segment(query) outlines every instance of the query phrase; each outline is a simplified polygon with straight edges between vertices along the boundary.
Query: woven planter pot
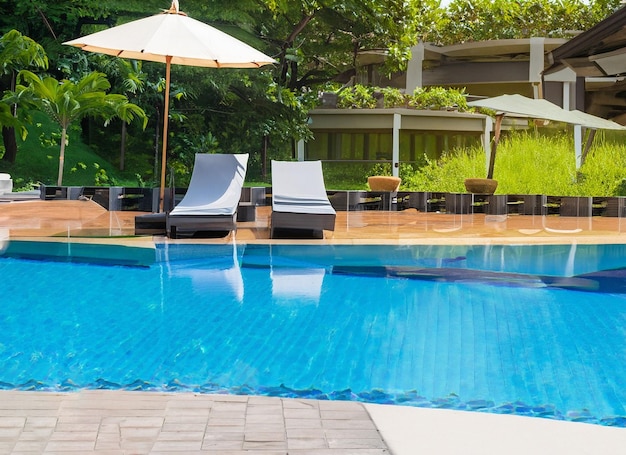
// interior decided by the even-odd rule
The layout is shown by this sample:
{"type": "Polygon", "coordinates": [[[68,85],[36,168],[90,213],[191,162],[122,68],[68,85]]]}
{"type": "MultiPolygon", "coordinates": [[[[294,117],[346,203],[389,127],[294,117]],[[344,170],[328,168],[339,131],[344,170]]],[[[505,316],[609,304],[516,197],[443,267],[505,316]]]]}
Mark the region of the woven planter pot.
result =
{"type": "Polygon", "coordinates": [[[492,179],[480,178],[467,178],[464,182],[466,190],[470,193],[483,194],[492,194],[495,192],[498,183],[497,180],[492,179]]]}
{"type": "Polygon", "coordinates": [[[372,176],[368,178],[368,184],[372,192],[373,191],[377,191],[394,192],[398,191],[401,181],[400,177],[386,176],[372,176]]]}

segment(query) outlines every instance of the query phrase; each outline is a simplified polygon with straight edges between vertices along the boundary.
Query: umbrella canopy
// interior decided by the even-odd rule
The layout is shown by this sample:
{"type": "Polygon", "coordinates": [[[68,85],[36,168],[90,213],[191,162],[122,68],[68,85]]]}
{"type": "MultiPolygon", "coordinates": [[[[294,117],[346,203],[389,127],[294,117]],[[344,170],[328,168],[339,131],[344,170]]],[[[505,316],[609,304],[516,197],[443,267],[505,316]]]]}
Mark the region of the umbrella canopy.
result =
{"type": "MultiPolygon", "coordinates": [[[[626,128],[618,123],[576,110],[570,111],[562,108],[544,99],[531,99],[518,94],[512,95],[503,95],[491,98],[468,102],[469,106],[493,109],[497,112],[494,136],[489,160],[487,178],[491,179],[493,174],[495,158],[503,116],[508,115],[514,117],[524,117],[549,120],[567,123],[586,128],[593,131],[599,129],[626,130],[626,128]]],[[[579,167],[584,157],[576,140],[576,151],[577,167],[579,167]]],[[[587,147],[591,145],[590,140],[587,147]]]]}
{"type": "Polygon", "coordinates": [[[179,11],[178,0],[174,0],[170,9],[156,15],[134,21],[63,43],[92,52],[139,60],[162,62],[166,64],[166,80],[160,194],[160,209],[162,212],[165,186],[170,81],[170,64],[218,68],[256,68],[276,62],[275,60],[233,37],[197,20],[191,18],[179,11]]]}
{"type": "Polygon", "coordinates": [[[561,122],[577,125],[592,129],[602,129],[625,130],[626,127],[609,120],[598,117],[576,110],[572,111],[566,110],[544,99],[532,99],[517,94],[512,95],[503,95],[491,98],[469,102],[468,105],[474,107],[482,107],[492,109],[505,115],[543,119],[561,122]]]}

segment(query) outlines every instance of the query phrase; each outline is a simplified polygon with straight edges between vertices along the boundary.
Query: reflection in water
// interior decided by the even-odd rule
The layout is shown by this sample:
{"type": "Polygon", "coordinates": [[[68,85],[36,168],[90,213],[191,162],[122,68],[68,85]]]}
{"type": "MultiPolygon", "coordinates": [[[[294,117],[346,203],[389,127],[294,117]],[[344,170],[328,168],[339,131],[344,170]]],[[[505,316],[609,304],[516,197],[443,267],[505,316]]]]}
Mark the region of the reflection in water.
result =
{"type": "Polygon", "coordinates": [[[326,272],[324,268],[282,268],[272,267],[270,274],[272,285],[272,297],[282,304],[289,303],[309,303],[318,304],[321,294],[324,277],[326,272]]]}
{"type": "Polygon", "coordinates": [[[244,285],[240,267],[237,247],[234,243],[209,250],[204,250],[202,256],[188,260],[176,262],[169,255],[170,277],[186,277],[191,279],[193,290],[200,295],[209,295],[217,292],[231,296],[237,303],[242,303],[244,298],[244,285]]]}

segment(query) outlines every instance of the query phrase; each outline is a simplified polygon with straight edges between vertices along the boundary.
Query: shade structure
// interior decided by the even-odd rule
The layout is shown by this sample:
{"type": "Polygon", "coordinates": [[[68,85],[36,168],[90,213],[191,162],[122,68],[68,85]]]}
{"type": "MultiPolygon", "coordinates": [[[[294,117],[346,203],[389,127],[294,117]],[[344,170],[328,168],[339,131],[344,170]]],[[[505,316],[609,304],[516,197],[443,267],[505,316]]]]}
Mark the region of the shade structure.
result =
{"type": "Polygon", "coordinates": [[[160,191],[160,208],[162,212],[165,186],[171,64],[215,68],[255,68],[274,63],[275,60],[241,41],[204,23],[191,18],[180,11],[178,1],[174,0],[170,9],[158,14],[65,42],[64,44],[78,47],[86,51],[105,54],[123,58],[166,63],[166,80],[160,191]]]}
{"type": "Polygon", "coordinates": [[[509,94],[470,102],[467,105],[474,107],[482,107],[492,109],[505,115],[526,117],[540,119],[544,119],[578,125],[588,128],[597,129],[626,130],[626,128],[618,123],[576,110],[566,110],[544,99],[532,99],[518,94],[508,95],[509,94]]]}
{"type": "MultiPolygon", "coordinates": [[[[494,162],[499,139],[502,120],[504,116],[534,118],[562,122],[589,129],[593,131],[600,129],[617,130],[626,130],[626,127],[615,122],[576,110],[566,110],[544,99],[531,99],[518,94],[506,95],[473,101],[467,104],[472,107],[481,107],[496,110],[496,120],[493,143],[489,160],[487,178],[493,178],[494,162]]],[[[583,160],[582,145],[579,140],[575,140],[576,148],[576,163],[579,168],[583,160]]]]}

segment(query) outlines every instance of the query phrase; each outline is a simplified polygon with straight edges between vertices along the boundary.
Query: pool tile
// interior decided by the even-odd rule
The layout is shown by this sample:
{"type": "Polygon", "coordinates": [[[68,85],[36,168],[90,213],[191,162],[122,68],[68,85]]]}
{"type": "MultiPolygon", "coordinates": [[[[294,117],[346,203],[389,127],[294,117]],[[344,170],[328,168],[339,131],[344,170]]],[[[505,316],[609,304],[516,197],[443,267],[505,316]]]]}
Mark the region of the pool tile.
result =
{"type": "Polygon", "coordinates": [[[258,450],[279,449],[286,449],[287,445],[286,441],[244,441],[243,446],[243,450],[258,450]]]}
{"type": "Polygon", "coordinates": [[[321,420],[311,419],[285,419],[285,427],[288,429],[294,429],[315,428],[322,428],[321,420]]]}
{"type": "Polygon", "coordinates": [[[70,440],[63,440],[59,441],[48,441],[45,450],[47,452],[51,451],[54,452],[60,452],[62,453],[82,451],[82,452],[93,451],[95,447],[95,444],[93,440],[82,441],[70,440]]]}
{"type": "Polygon", "coordinates": [[[95,441],[97,436],[97,431],[54,431],[49,440],[52,441],[95,441]]]}
{"type": "Polygon", "coordinates": [[[222,450],[243,450],[243,441],[237,440],[204,440],[201,446],[202,450],[216,451],[220,450],[219,454],[222,455],[222,450]]]}
{"type": "Polygon", "coordinates": [[[289,450],[302,449],[324,449],[328,448],[327,441],[323,438],[302,438],[290,437],[287,442],[287,447],[289,450]]]}
{"type": "Polygon", "coordinates": [[[204,436],[204,431],[162,431],[158,435],[157,440],[162,441],[172,441],[191,440],[195,440],[202,441],[204,436]]]}
{"type": "Polygon", "coordinates": [[[371,439],[347,439],[339,438],[341,439],[336,439],[328,438],[328,445],[330,448],[349,449],[381,449],[385,448],[384,443],[379,438],[371,439]]]}
{"type": "Polygon", "coordinates": [[[52,434],[54,430],[53,428],[38,428],[30,430],[23,429],[19,436],[19,441],[34,441],[45,440],[49,439],[52,434]]]}
{"type": "Polygon", "coordinates": [[[178,425],[191,424],[189,425],[199,424],[206,425],[207,421],[207,417],[197,416],[170,416],[166,416],[164,426],[172,424],[173,425],[178,425]]]}
{"type": "Polygon", "coordinates": [[[205,422],[193,423],[171,423],[166,420],[161,429],[161,431],[166,432],[201,432],[204,434],[206,423],[205,422]]]}
{"type": "Polygon", "coordinates": [[[99,437],[96,442],[95,449],[99,451],[102,450],[112,450],[121,449],[121,443],[118,439],[117,441],[113,440],[110,441],[106,440],[101,440],[99,437]]]}
{"type": "Polygon", "coordinates": [[[287,429],[286,431],[288,439],[295,438],[314,438],[323,439],[328,432],[320,428],[294,428],[292,429],[287,429]]]}
{"type": "Polygon", "coordinates": [[[201,450],[202,446],[201,441],[156,441],[153,446],[151,450],[156,452],[161,451],[176,451],[180,452],[197,451],[201,450]]]}
{"type": "Polygon", "coordinates": [[[319,409],[319,402],[312,400],[291,399],[289,400],[283,400],[283,409],[319,409]]]}
{"type": "Polygon", "coordinates": [[[274,423],[283,423],[283,418],[282,414],[278,415],[257,415],[253,414],[246,417],[246,422],[249,423],[271,424],[274,423]]]}
{"type": "Polygon", "coordinates": [[[12,451],[16,444],[15,442],[1,441],[0,442],[0,453],[8,453],[6,454],[12,453],[12,451]]]}
{"type": "Polygon", "coordinates": [[[246,422],[246,418],[225,418],[213,417],[211,416],[208,421],[208,427],[221,427],[230,426],[243,427],[246,422]]]}
{"type": "Polygon", "coordinates": [[[322,420],[322,426],[327,429],[360,429],[362,430],[375,429],[375,427],[371,420],[322,420]]]}
{"type": "Polygon", "coordinates": [[[320,411],[317,409],[306,408],[302,409],[298,408],[284,408],[284,414],[285,418],[296,419],[320,419],[320,411]]]}
{"type": "Polygon", "coordinates": [[[283,408],[280,404],[278,405],[274,404],[272,405],[251,405],[247,407],[246,411],[246,415],[250,416],[251,415],[283,415],[283,408]]]}
{"type": "Polygon", "coordinates": [[[25,425],[26,421],[26,417],[0,417],[0,428],[9,427],[17,427],[21,428],[25,425]]]}
{"type": "Polygon", "coordinates": [[[327,438],[332,439],[371,439],[380,438],[380,435],[377,429],[369,429],[365,430],[355,429],[326,429],[325,432],[327,438]]]}
{"type": "Polygon", "coordinates": [[[205,432],[208,434],[215,433],[219,434],[224,433],[241,433],[243,434],[245,426],[243,425],[207,425],[205,432]]]}
{"type": "Polygon", "coordinates": [[[22,428],[20,427],[4,427],[0,428],[0,441],[5,441],[9,439],[16,438],[18,437],[22,430],[22,428]]]}
{"type": "Polygon", "coordinates": [[[140,427],[130,426],[128,427],[121,427],[120,432],[121,438],[125,440],[143,440],[152,439],[156,437],[160,434],[161,427],[140,427]]]}
{"type": "Polygon", "coordinates": [[[253,423],[247,423],[245,426],[245,433],[278,433],[283,432],[284,434],[285,429],[284,425],[280,424],[275,424],[253,423]]]}
{"type": "Polygon", "coordinates": [[[356,410],[345,411],[339,410],[321,410],[320,414],[321,414],[322,419],[327,420],[369,420],[369,416],[364,409],[356,410]]]}
{"type": "Polygon", "coordinates": [[[0,450],[4,453],[11,453],[13,454],[19,452],[39,453],[43,453],[45,449],[47,442],[45,441],[18,441],[14,446],[12,450],[4,451],[1,442],[0,445],[0,450]]]}
{"type": "Polygon", "coordinates": [[[265,432],[249,431],[245,431],[244,442],[280,442],[285,441],[286,437],[285,433],[277,431],[275,432],[265,432]]]}

